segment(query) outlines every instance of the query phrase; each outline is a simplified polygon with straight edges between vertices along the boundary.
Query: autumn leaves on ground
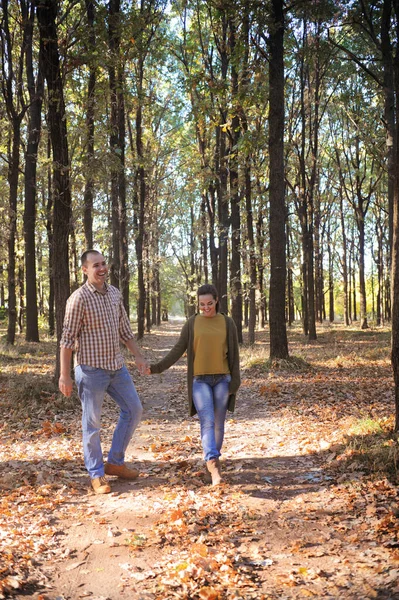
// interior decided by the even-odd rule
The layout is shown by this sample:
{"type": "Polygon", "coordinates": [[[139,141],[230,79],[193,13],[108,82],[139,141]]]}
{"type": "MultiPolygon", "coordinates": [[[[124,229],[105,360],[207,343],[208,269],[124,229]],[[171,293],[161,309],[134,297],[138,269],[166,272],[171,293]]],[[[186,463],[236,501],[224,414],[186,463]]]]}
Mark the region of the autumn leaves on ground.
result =
{"type": "MultiPolygon", "coordinates": [[[[241,349],[242,382],[235,414],[228,417],[222,463],[225,483],[216,489],[209,485],[201,457],[198,420],[187,416],[184,359],[164,374],[141,378],[127,358],[144,406],[144,418],[128,450],[128,462],[139,466],[141,474],[137,482],[112,481],[112,494],[97,497],[90,492],[82,459],[80,435],[80,405],[76,396],[68,400],[55,393],[51,383],[55,347],[52,341],[29,345],[21,340],[14,347],[0,346],[0,489],[0,598],[71,599],[191,599],[196,600],[302,598],[399,598],[399,461],[398,438],[392,434],[394,405],[388,331],[323,326],[315,343],[307,344],[297,327],[289,331],[291,360],[269,365],[267,332],[258,332],[256,347],[241,349]]],[[[155,361],[173,345],[182,324],[171,321],[144,338],[142,346],[146,357],[155,361]]],[[[107,399],[103,419],[103,445],[107,449],[116,416],[115,406],[107,399]]]]}

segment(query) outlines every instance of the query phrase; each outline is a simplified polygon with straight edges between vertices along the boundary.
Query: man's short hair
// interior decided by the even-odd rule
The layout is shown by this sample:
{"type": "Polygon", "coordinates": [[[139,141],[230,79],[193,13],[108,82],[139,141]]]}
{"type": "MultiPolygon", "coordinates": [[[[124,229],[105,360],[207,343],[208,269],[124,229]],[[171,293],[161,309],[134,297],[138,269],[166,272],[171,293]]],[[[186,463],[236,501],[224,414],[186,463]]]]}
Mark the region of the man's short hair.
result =
{"type": "Polygon", "coordinates": [[[90,254],[101,255],[101,252],[97,250],[93,249],[87,249],[81,256],[81,265],[84,266],[86,265],[88,256],[90,254]]]}

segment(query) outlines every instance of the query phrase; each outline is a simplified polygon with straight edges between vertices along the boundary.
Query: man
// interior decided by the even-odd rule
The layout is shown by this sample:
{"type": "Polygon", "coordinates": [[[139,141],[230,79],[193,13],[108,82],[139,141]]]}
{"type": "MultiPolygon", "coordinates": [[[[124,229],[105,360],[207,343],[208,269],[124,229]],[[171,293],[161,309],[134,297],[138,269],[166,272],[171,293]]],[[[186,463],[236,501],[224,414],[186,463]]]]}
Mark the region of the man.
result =
{"type": "Polygon", "coordinates": [[[91,479],[91,484],[95,493],[102,494],[108,493],[112,490],[104,475],[114,475],[124,479],[135,479],[139,474],[138,470],[129,468],[124,464],[125,451],[142,415],[142,406],[120,350],[120,339],[135,357],[136,365],[141,373],[147,372],[149,367],[135,342],[128,318],[118,289],[106,283],[108,267],[103,255],[97,250],[89,249],[81,257],[82,269],[88,280],[70,296],[67,303],[61,342],[59,390],[67,397],[71,395],[73,386],[71,375],[71,357],[75,350],[75,378],[82,407],[82,424],[84,461],[91,479]],[[120,407],[119,419],[113,435],[111,448],[105,466],[100,439],[100,427],[102,406],[106,391],[120,407]]]}

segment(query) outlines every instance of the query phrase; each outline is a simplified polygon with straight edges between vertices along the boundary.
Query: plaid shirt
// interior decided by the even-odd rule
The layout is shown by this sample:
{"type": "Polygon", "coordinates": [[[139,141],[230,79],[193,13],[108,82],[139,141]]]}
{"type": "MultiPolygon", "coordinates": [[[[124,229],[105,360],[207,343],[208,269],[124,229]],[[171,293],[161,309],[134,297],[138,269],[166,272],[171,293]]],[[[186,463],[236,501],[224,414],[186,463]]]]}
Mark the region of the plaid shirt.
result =
{"type": "Polygon", "coordinates": [[[120,340],[126,341],[134,337],[128,317],[123,305],[121,294],[118,289],[110,285],[105,284],[105,293],[100,292],[87,281],[79,289],[72,293],[67,302],[62,336],[60,345],[75,351],[74,362],[75,366],[80,364],[110,370],[116,370],[122,368],[124,361],[120,347],[120,340]]]}

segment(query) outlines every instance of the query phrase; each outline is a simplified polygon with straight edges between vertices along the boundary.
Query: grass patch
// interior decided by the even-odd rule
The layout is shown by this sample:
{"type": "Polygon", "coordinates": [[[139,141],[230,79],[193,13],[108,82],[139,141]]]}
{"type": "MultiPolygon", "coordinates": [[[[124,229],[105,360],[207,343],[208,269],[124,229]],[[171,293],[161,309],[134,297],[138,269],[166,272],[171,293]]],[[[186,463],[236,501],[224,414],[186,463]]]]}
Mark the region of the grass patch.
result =
{"type": "Polygon", "coordinates": [[[399,484],[399,434],[393,432],[393,418],[378,419],[368,418],[362,418],[352,425],[345,436],[345,449],[340,457],[340,462],[345,461],[345,468],[352,470],[362,470],[378,476],[386,476],[393,484],[399,484]]]}
{"type": "Polygon", "coordinates": [[[374,434],[383,434],[383,428],[381,422],[372,418],[367,418],[367,417],[359,420],[351,426],[348,432],[348,436],[368,436],[374,434]]]}
{"type": "Polygon", "coordinates": [[[384,346],[377,346],[373,348],[366,349],[363,353],[363,358],[367,360],[373,361],[386,360],[390,360],[391,348],[386,345],[384,346]]]}
{"type": "Polygon", "coordinates": [[[40,416],[45,415],[48,411],[52,412],[55,410],[67,410],[77,406],[78,400],[75,392],[70,398],[62,396],[50,375],[32,375],[32,373],[21,373],[16,376],[8,377],[7,393],[2,396],[0,403],[1,413],[6,413],[13,419],[29,415],[40,416]]]}
{"type": "Polygon", "coordinates": [[[297,372],[308,371],[312,369],[311,364],[301,357],[293,355],[286,359],[267,359],[265,366],[267,371],[282,371],[297,372]]]}
{"type": "Polygon", "coordinates": [[[269,371],[277,372],[281,371],[298,372],[308,371],[312,369],[312,365],[301,357],[297,356],[291,356],[286,359],[267,359],[263,356],[257,356],[253,357],[249,357],[246,363],[246,368],[253,369],[259,372],[271,372],[269,371]]]}

